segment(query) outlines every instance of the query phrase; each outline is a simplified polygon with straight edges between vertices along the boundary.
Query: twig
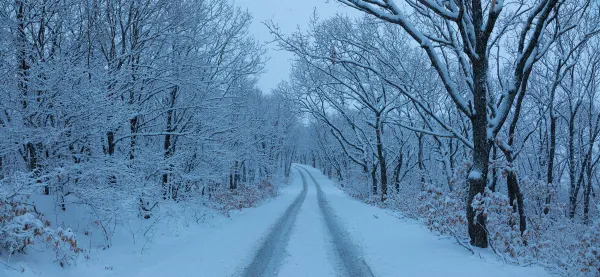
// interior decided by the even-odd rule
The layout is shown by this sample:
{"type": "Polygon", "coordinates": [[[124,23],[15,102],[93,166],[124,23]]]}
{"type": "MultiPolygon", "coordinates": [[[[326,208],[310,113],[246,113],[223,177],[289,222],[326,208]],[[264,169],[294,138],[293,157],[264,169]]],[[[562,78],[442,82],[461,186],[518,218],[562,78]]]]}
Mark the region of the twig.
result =
{"type": "Polygon", "coordinates": [[[0,264],[1,264],[5,266],[10,269],[12,269],[19,272],[24,272],[24,269],[23,268],[20,270],[11,266],[8,264],[1,261],[0,260],[0,264]]]}

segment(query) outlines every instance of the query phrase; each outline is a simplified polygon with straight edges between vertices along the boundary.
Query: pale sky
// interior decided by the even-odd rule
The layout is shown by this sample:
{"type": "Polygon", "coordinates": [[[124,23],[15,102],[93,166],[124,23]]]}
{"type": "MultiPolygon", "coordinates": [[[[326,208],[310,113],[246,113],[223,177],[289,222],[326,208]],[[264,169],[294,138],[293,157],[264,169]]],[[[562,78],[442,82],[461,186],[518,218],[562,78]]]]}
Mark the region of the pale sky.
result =
{"type": "MultiPolygon", "coordinates": [[[[287,34],[294,32],[299,26],[301,30],[305,30],[316,7],[317,13],[321,19],[330,17],[338,13],[355,15],[359,13],[347,7],[342,6],[334,0],[330,0],[328,4],[326,0],[234,0],[236,4],[242,8],[246,8],[253,16],[251,31],[256,38],[264,43],[272,41],[273,37],[269,33],[263,22],[272,20],[287,34]]],[[[260,78],[258,86],[262,89],[264,93],[269,93],[282,80],[288,79],[292,54],[282,51],[276,50],[277,45],[271,44],[266,46],[269,50],[267,54],[270,58],[266,66],[266,73],[260,78]]]]}

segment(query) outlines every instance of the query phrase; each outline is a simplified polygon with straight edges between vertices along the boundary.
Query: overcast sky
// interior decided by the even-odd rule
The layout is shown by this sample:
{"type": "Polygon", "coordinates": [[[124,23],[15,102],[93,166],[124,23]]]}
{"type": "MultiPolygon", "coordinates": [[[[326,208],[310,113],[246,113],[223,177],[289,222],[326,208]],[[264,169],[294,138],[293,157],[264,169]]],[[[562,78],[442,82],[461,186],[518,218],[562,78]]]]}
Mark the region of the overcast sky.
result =
{"type": "MultiPolygon", "coordinates": [[[[326,0],[235,0],[237,5],[248,10],[253,16],[253,20],[251,30],[257,39],[264,43],[274,40],[263,23],[268,20],[272,20],[280,26],[281,30],[287,33],[294,32],[298,26],[301,30],[305,30],[312,15],[315,8],[320,19],[335,15],[337,13],[356,15],[358,13],[349,8],[341,6],[334,0],[330,0],[328,4],[326,0]]],[[[270,59],[266,66],[267,71],[261,78],[259,82],[259,86],[265,93],[269,93],[281,80],[288,79],[292,55],[286,52],[276,50],[276,45],[268,45],[268,54],[270,59]]]]}

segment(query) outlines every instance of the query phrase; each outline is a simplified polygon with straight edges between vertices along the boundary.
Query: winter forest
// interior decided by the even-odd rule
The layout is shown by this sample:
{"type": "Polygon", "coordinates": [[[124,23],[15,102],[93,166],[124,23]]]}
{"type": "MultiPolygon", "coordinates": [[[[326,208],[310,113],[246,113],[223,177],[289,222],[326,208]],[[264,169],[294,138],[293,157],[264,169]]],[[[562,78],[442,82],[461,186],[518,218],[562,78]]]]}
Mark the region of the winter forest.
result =
{"type": "MultiPolygon", "coordinates": [[[[317,7],[295,31],[284,30],[276,19],[257,22],[250,10],[231,0],[0,0],[0,276],[539,276],[600,276],[600,1],[589,0],[317,0],[333,9],[333,16],[321,16],[317,7]],[[272,51],[288,52],[290,72],[276,87],[266,92],[257,83],[269,73],[268,62],[272,51]],[[259,41],[250,27],[256,23],[270,34],[268,41],[259,41]],[[431,271],[436,265],[446,271],[431,271]]],[[[280,3],[311,6],[310,1],[286,0],[280,3]]],[[[268,2],[250,3],[268,11],[268,2]]]]}

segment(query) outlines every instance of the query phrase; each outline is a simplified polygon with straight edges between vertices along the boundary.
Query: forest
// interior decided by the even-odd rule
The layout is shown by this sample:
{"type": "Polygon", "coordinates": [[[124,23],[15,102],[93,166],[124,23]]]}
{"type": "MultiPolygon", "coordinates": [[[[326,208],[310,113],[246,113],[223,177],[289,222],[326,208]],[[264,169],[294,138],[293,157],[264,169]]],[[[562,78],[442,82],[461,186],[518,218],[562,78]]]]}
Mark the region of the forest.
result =
{"type": "Polygon", "coordinates": [[[144,231],[166,222],[158,220],[167,207],[182,213],[177,207],[194,207],[228,215],[232,211],[259,206],[279,196],[296,163],[318,168],[354,199],[416,219],[436,235],[447,237],[472,255],[488,249],[502,262],[518,266],[539,265],[551,273],[563,276],[600,276],[600,2],[591,0],[334,0],[339,15],[321,19],[316,12],[305,29],[285,33],[274,20],[263,22],[273,38],[270,46],[258,41],[249,30],[253,15],[228,0],[0,0],[0,263],[14,269],[9,257],[26,257],[32,248],[45,245],[61,268],[72,266],[77,260],[90,258],[90,248],[112,248],[114,234],[130,220],[140,221],[144,231]],[[262,91],[256,84],[263,74],[271,45],[293,54],[290,76],[271,91],[262,91]],[[95,246],[85,245],[75,227],[55,222],[35,203],[45,203],[60,213],[82,210],[99,239],[95,246]],[[348,16],[347,11],[358,12],[359,16],[348,16]]]}

